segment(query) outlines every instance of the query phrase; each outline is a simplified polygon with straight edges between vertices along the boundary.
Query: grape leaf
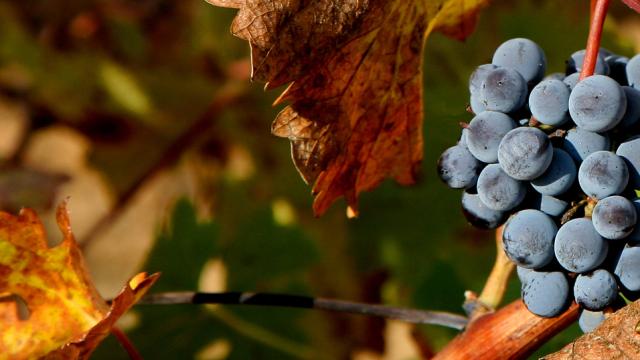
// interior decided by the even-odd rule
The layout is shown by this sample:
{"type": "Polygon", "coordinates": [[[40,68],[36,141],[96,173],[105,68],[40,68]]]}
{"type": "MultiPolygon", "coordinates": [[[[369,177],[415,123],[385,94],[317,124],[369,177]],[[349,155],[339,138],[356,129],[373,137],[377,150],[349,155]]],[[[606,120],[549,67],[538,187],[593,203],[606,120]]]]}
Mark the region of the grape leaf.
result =
{"type": "Polygon", "coordinates": [[[619,310],[610,316],[593,331],[582,336],[559,351],[555,353],[542,357],[547,360],[579,359],[580,360],[621,359],[636,359],[640,358],[640,302],[637,301],[619,310]]]}
{"type": "Polygon", "coordinates": [[[143,273],[133,278],[109,306],[100,296],[90,280],[80,251],[73,237],[65,204],[58,208],[57,220],[64,237],[60,244],[52,248],[48,247],[43,226],[34,211],[25,208],[17,217],[0,211],[0,296],[6,299],[17,296],[24,301],[28,310],[27,318],[21,315],[16,301],[0,301],[0,315],[2,331],[0,338],[0,354],[14,358],[86,359],[103,338],[107,336],[116,320],[145,293],[157,279],[158,274],[147,276],[143,273]]]}
{"type": "Polygon", "coordinates": [[[403,184],[414,184],[422,155],[422,61],[423,45],[428,34],[436,30],[457,38],[464,38],[472,29],[478,11],[489,0],[434,0],[416,1],[354,0],[338,2],[326,0],[299,2],[255,0],[206,0],[211,4],[224,7],[238,8],[239,12],[232,25],[233,34],[250,42],[252,59],[252,79],[267,82],[267,89],[291,83],[275,104],[288,101],[292,104],[280,112],[272,125],[272,134],[290,139],[294,163],[306,183],[313,183],[314,213],[322,215],[337,198],[344,196],[353,214],[357,214],[357,200],[360,192],[372,190],[388,176],[403,184]]]}
{"type": "Polygon", "coordinates": [[[622,0],[622,2],[635,11],[640,13],[640,1],[638,0],[622,0]]]}

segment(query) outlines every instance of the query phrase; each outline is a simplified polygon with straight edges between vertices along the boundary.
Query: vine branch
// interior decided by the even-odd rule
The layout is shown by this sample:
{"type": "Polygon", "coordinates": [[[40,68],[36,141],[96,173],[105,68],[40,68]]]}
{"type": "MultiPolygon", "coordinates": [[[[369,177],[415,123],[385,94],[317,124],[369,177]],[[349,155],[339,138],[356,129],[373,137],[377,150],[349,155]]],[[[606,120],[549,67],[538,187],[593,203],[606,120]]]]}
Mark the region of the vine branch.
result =
{"type": "Polygon", "coordinates": [[[602,32],[607,12],[610,2],[610,0],[596,0],[591,2],[591,20],[585,55],[582,68],[580,75],[580,80],[592,75],[594,72],[601,40],[602,32]]]}
{"type": "Polygon", "coordinates": [[[389,318],[417,324],[427,324],[438,325],[460,330],[466,326],[468,320],[464,316],[447,312],[420,310],[339,300],[286,294],[239,292],[207,293],[201,292],[168,292],[145,295],[138,304],[155,305],[184,304],[215,304],[269,306],[280,307],[315,309],[389,318]]]}

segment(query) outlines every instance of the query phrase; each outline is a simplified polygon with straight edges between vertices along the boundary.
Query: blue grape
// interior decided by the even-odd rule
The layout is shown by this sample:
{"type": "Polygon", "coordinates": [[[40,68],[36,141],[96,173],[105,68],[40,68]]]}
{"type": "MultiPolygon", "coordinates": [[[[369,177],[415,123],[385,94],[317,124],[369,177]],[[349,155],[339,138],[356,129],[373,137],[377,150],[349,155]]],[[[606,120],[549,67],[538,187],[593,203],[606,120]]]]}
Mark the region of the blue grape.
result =
{"type": "Polygon", "coordinates": [[[568,105],[568,101],[570,94],[570,90],[566,84],[559,80],[544,80],[534,87],[529,97],[529,107],[532,114],[538,121],[546,125],[557,126],[564,124],[569,120],[568,105]]]}
{"type": "Polygon", "coordinates": [[[492,70],[497,69],[497,66],[490,64],[484,64],[477,67],[476,69],[471,75],[469,79],[470,105],[472,110],[474,114],[478,114],[486,110],[486,106],[484,104],[481,100],[480,95],[480,90],[483,82],[488,72],[492,70]]]}
{"type": "Polygon", "coordinates": [[[570,292],[569,283],[565,274],[559,271],[549,272],[544,272],[532,271],[526,275],[524,283],[522,284],[521,293],[523,301],[530,312],[542,317],[553,317],[558,315],[564,311],[569,304],[570,292]]]}
{"type": "Polygon", "coordinates": [[[615,154],[624,159],[628,169],[629,175],[629,182],[632,187],[636,189],[640,187],[640,137],[636,136],[631,138],[620,144],[615,154]]]}
{"type": "Polygon", "coordinates": [[[517,126],[513,119],[503,113],[491,111],[485,111],[475,116],[467,127],[467,132],[466,141],[469,151],[479,160],[486,163],[494,163],[499,159],[497,154],[499,144],[504,135],[517,126]]]}
{"type": "Polygon", "coordinates": [[[515,179],[522,180],[531,180],[543,174],[547,169],[551,162],[553,155],[553,148],[547,135],[539,129],[530,127],[521,127],[509,131],[502,139],[498,148],[498,161],[500,165],[507,174],[515,179]]]}
{"type": "Polygon", "coordinates": [[[516,266],[516,272],[519,279],[522,284],[524,284],[526,281],[530,273],[534,272],[534,270],[519,266],[516,266]]]}
{"type": "Polygon", "coordinates": [[[582,310],[579,317],[578,322],[580,329],[585,333],[591,332],[601,324],[605,320],[605,316],[602,311],[598,311],[582,310]]]}
{"type": "Polygon", "coordinates": [[[587,310],[596,311],[602,310],[613,303],[617,295],[617,285],[614,276],[606,270],[602,269],[598,269],[590,273],[578,275],[575,281],[574,288],[574,295],[576,302],[587,310]]]}
{"type": "Polygon", "coordinates": [[[631,58],[628,62],[626,68],[627,81],[629,86],[636,88],[640,87],[640,53],[631,58]]]}
{"type": "MultiPolygon", "coordinates": [[[[629,244],[636,245],[640,245],[640,226],[636,226],[630,235],[625,239],[629,244]]],[[[636,211],[637,217],[640,218],[640,198],[637,198],[632,200],[632,204],[633,204],[636,211]]]]}
{"type": "Polygon", "coordinates": [[[539,82],[543,78],[546,68],[546,58],[544,52],[541,47],[531,40],[523,38],[514,38],[505,42],[498,47],[493,55],[492,64],[513,69],[519,72],[527,83],[539,82]]]}
{"type": "Polygon", "coordinates": [[[468,130],[465,128],[463,128],[461,132],[461,136],[459,140],[457,145],[459,145],[464,147],[468,149],[467,142],[468,130]]]}
{"type": "Polygon", "coordinates": [[[610,55],[605,58],[605,61],[609,67],[609,76],[615,80],[622,85],[627,85],[628,83],[626,73],[626,67],[629,61],[629,58],[623,56],[615,55],[610,55]]]}
{"type": "Polygon", "coordinates": [[[640,248],[635,244],[627,244],[623,250],[616,263],[614,273],[618,278],[620,284],[625,290],[635,292],[640,291],[640,248]]]}
{"type": "Polygon", "coordinates": [[[471,75],[469,79],[469,90],[470,94],[479,94],[482,86],[482,84],[488,74],[493,70],[497,69],[498,66],[491,64],[484,64],[477,67],[471,75]]]}
{"type": "Polygon", "coordinates": [[[629,177],[629,173],[624,160],[620,157],[609,151],[598,151],[588,156],[581,164],[578,173],[578,179],[580,186],[584,193],[593,198],[602,199],[608,196],[619,194],[623,191],[627,184],[629,177]]]}
{"type": "Polygon", "coordinates": [[[583,273],[594,269],[600,265],[606,257],[608,250],[608,244],[595,229],[590,219],[584,218],[577,218],[569,221],[560,227],[555,237],[554,250],[556,258],[562,267],[572,272],[583,273]]]}
{"type": "Polygon", "coordinates": [[[562,81],[564,80],[566,76],[564,73],[559,72],[555,72],[545,76],[542,80],[542,81],[549,80],[558,80],[562,81]]]}
{"type": "Polygon", "coordinates": [[[501,225],[506,220],[507,214],[502,211],[493,210],[484,205],[484,204],[480,199],[479,195],[466,192],[463,192],[462,201],[462,209],[465,217],[473,226],[484,229],[494,229],[501,225]]]}
{"type": "Polygon", "coordinates": [[[497,111],[505,113],[511,113],[521,108],[526,101],[527,95],[527,86],[526,82],[518,72],[509,68],[498,68],[488,72],[482,84],[480,92],[480,100],[488,111],[497,111]]]}
{"type": "Polygon", "coordinates": [[[572,89],[569,99],[569,111],[572,119],[577,125],[585,130],[597,132],[601,132],[609,130],[616,126],[621,120],[624,114],[626,107],[626,96],[620,85],[612,79],[603,75],[593,75],[582,80],[572,89]]]}
{"type": "Polygon", "coordinates": [[[599,151],[609,150],[610,146],[609,136],[577,128],[568,130],[564,139],[563,146],[564,150],[578,163],[580,163],[586,158],[593,153],[599,151]]]}
{"type": "Polygon", "coordinates": [[[531,181],[533,188],[540,193],[544,195],[555,196],[562,194],[568,190],[574,183],[577,173],[577,169],[573,160],[568,153],[563,150],[554,147],[553,152],[553,157],[551,163],[543,175],[531,181]]]}
{"type": "MultiPolygon", "coordinates": [[[[567,62],[567,73],[570,74],[575,72],[579,73],[582,71],[582,67],[584,59],[586,52],[585,50],[580,50],[573,53],[567,62]]],[[[596,65],[594,71],[595,74],[606,75],[609,73],[609,69],[608,65],[604,60],[605,54],[600,52],[599,53],[596,60],[596,65]]]]}
{"type": "Polygon", "coordinates": [[[620,128],[625,129],[629,128],[637,124],[640,117],[640,90],[627,86],[622,86],[623,90],[626,96],[627,102],[625,113],[619,125],[620,128]]]}
{"type": "Polygon", "coordinates": [[[477,192],[483,204],[489,208],[494,210],[505,211],[511,210],[520,204],[526,194],[526,188],[523,183],[508,176],[501,168],[498,164],[489,164],[483,169],[478,178],[477,185],[477,192]]]}
{"type": "Polygon", "coordinates": [[[580,80],[579,81],[580,74],[578,73],[572,73],[564,78],[563,81],[569,88],[571,91],[575,87],[580,80]]]}
{"type": "Polygon", "coordinates": [[[555,217],[559,217],[564,214],[569,204],[565,201],[551,196],[538,194],[532,207],[541,211],[550,216],[555,217]]]}
{"type": "Polygon", "coordinates": [[[554,238],[558,230],[556,225],[552,219],[547,215],[540,211],[531,209],[526,209],[518,212],[507,221],[503,233],[503,246],[506,254],[516,265],[527,268],[538,269],[548,264],[554,258],[554,238]]]}
{"type": "Polygon", "coordinates": [[[632,202],[624,197],[616,195],[604,198],[597,203],[593,210],[592,217],[592,221],[595,228],[598,233],[605,238],[614,240],[623,239],[633,231],[637,218],[636,210],[632,202]]]}
{"type": "Polygon", "coordinates": [[[447,149],[441,156],[438,161],[438,172],[441,180],[447,184],[450,188],[463,189],[475,186],[479,174],[482,169],[482,164],[463,146],[457,145],[447,149]]]}

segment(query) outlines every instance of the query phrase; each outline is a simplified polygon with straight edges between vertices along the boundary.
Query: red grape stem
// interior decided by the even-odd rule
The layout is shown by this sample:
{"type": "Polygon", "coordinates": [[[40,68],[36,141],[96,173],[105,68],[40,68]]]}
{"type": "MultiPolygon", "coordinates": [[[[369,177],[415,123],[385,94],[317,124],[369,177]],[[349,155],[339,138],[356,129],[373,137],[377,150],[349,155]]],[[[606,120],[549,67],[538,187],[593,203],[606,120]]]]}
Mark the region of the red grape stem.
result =
{"type": "Polygon", "coordinates": [[[587,42],[586,51],[582,68],[579,79],[581,80],[589,76],[593,75],[600,45],[603,27],[610,1],[611,0],[591,0],[591,20],[587,42]]]}

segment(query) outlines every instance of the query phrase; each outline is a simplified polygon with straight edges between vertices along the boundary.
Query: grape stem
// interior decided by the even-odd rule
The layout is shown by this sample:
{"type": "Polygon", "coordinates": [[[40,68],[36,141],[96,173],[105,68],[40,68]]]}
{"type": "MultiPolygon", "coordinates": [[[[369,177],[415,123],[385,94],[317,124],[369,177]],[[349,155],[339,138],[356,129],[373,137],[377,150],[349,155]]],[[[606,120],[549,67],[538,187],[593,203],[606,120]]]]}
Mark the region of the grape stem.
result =
{"type": "Polygon", "coordinates": [[[358,303],[349,301],[285,294],[266,293],[236,292],[210,293],[185,291],[187,292],[170,292],[150,294],[144,296],[137,304],[158,305],[185,304],[215,304],[269,306],[295,308],[317,309],[395,319],[411,323],[439,325],[459,330],[463,329],[467,325],[468,319],[461,315],[446,312],[422,310],[394,307],[382,305],[358,303]]]}
{"type": "Polygon", "coordinates": [[[478,317],[488,312],[493,312],[499,306],[503,299],[510,276],[515,266],[506,255],[503,249],[502,240],[503,225],[497,229],[495,234],[496,250],[496,259],[491,272],[480,295],[477,299],[469,299],[476,302],[470,317],[472,321],[478,317]]]}
{"type": "Polygon", "coordinates": [[[607,12],[610,2],[610,0],[591,0],[591,20],[587,42],[586,51],[582,69],[579,80],[581,80],[589,76],[593,75],[596,63],[601,40],[602,32],[607,12]]]}

